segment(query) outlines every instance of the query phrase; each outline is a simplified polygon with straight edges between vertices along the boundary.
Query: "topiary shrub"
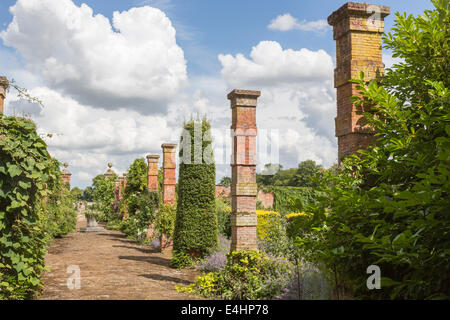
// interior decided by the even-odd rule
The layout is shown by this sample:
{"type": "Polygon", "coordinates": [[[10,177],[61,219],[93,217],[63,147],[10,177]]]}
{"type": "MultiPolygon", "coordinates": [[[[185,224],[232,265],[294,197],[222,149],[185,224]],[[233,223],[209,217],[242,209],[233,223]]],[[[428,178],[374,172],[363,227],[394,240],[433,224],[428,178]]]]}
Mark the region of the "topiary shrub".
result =
{"type": "Polygon", "coordinates": [[[210,252],[217,244],[218,231],[215,198],[215,166],[212,148],[212,138],[210,132],[211,127],[207,120],[186,122],[180,144],[180,156],[177,210],[174,234],[174,260],[171,265],[180,267],[186,264],[180,262],[180,258],[188,256],[194,258],[203,257],[210,252]]]}

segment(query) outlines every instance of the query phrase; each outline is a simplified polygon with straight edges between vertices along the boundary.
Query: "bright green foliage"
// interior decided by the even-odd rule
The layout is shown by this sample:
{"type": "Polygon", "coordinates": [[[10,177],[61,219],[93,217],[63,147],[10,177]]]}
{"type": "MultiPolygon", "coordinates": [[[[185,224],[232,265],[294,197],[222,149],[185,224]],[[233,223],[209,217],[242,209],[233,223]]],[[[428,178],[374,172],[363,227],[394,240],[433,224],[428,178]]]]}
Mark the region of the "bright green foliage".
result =
{"type": "Polygon", "coordinates": [[[115,188],[115,181],[117,176],[111,177],[107,180],[103,174],[98,174],[93,180],[92,200],[96,203],[97,208],[105,215],[106,220],[110,220],[114,218],[113,205],[115,198],[114,192],[115,188]]]}
{"type": "Polygon", "coordinates": [[[253,300],[272,298],[279,294],[286,284],[282,279],[285,274],[289,272],[288,263],[283,260],[271,259],[263,253],[257,250],[245,251],[239,249],[228,254],[227,263],[223,271],[214,272],[198,277],[196,283],[186,287],[180,286],[176,287],[177,291],[181,292],[198,294],[205,297],[219,297],[224,299],[253,300]]]}
{"type": "Polygon", "coordinates": [[[144,191],[132,193],[127,200],[127,204],[129,212],[128,216],[121,226],[120,230],[126,234],[131,238],[141,241],[145,239],[148,227],[151,222],[155,220],[155,209],[157,208],[160,201],[159,193],[155,192],[150,192],[146,189],[142,190],[144,191]]]}
{"type": "Polygon", "coordinates": [[[62,223],[61,218],[69,217],[75,212],[68,209],[72,206],[64,198],[69,190],[64,190],[57,161],[51,158],[47,150],[46,144],[37,134],[35,125],[31,120],[20,118],[0,116],[0,299],[24,299],[33,297],[42,286],[41,279],[41,273],[44,267],[45,246],[51,235],[58,235],[71,230],[70,221],[62,223]],[[59,211],[54,211],[56,203],[60,205],[59,211]],[[44,199],[48,197],[47,205],[44,199]]]}
{"type": "Polygon", "coordinates": [[[219,233],[227,237],[227,238],[231,238],[231,213],[232,209],[231,207],[230,200],[226,199],[216,198],[216,213],[218,221],[218,229],[219,233]]]}
{"type": "Polygon", "coordinates": [[[55,180],[48,184],[47,188],[48,188],[50,192],[44,207],[46,209],[45,222],[45,231],[52,237],[59,237],[75,230],[77,219],[77,214],[74,207],[75,200],[71,194],[67,185],[62,181],[59,169],[59,162],[53,159],[53,172],[56,178],[55,180]]]}
{"type": "Polygon", "coordinates": [[[127,198],[134,194],[144,191],[147,187],[147,174],[148,168],[144,158],[136,158],[130,166],[127,175],[127,184],[125,190],[125,198],[127,198]]]}
{"type": "Polygon", "coordinates": [[[70,190],[70,194],[73,200],[76,201],[81,201],[82,199],[83,190],[77,187],[75,187],[70,190]]]}
{"type": "Polygon", "coordinates": [[[173,235],[176,216],[176,206],[169,204],[161,204],[157,215],[155,221],[155,228],[158,232],[159,236],[163,234],[168,238],[172,238],[173,235]]]}
{"type": "Polygon", "coordinates": [[[366,107],[376,105],[376,115],[366,114],[369,124],[376,128],[377,144],[356,156],[348,157],[343,163],[340,172],[334,176],[329,174],[322,187],[326,194],[314,217],[321,220],[309,236],[298,240],[298,244],[316,255],[317,259],[334,271],[340,289],[354,289],[353,294],[357,297],[407,299],[450,298],[450,106],[449,77],[450,71],[449,36],[450,15],[446,1],[432,1],[438,8],[433,11],[425,11],[424,16],[415,17],[397,14],[397,20],[392,33],[385,38],[385,46],[405,61],[388,70],[381,87],[374,80],[367,86],[363,80],[356,81],[363,98],[354,98],[355,102],[366,107]],[[368,290],[366,286],[366,268],[373,264],[380,266],[382,279],[380,290],[368,290]],[[329,215],[325,216],[325,208],[329,209],[329,215]]]}
{"type": "Polygon", "coordinates": [[[159,207],[160,201],[160,196],[158,192],[149,192],[147,188],[147,172],[148,168],[144,158],[137,158],[130,166],[127,173],[127,183],[124,196],[122,203],[122,206],[126,206],[128,213],[126,220],[122,224],[120,230],[126,234],[131,238],[141,241],[145,239],[148,227],[151,222],[155,221],[155,210],[159,207]]]}
{"type": "Polygon", "coordinates": [[[290,185],[302,187],[317,187],[315,180],[317,174],[321,174],[323,170],[322,166],[318,165],[312,160],[307,160],[299,163],[297,170],[295,174],[290,181],[290,185]]]}
{"type": "Polygon", "coordinates": [[[205,120],[201,121],[193,121],[189,122],[184,125],[184,136],[179,146],[187,145],[180,149],[180,159],[184,159],[179,166],[179,177],[177,207],[177,211],[174,235],[174,250],[176,255],[182,252],[194,257],[202,257],[209,252],[216,246],[218,237],[216,209],[215,206],[215,168],[214,159],[212,151],[212,138],[210,132],[210,124],[205,120]],[[197,127],[201,138],[201,142],[194,143],[194,127],[197,127]],[[186,139],[190,136],[191,145],[188,145],[186,139]],[[202,157],[194,158],[196,154],[202,157]]]}
{"type": "Polygon", "coordinates": [[[307,160],[298,164],[298,168],[292,168],[283,170],[281,165],[277,164],[266,164],[262,173],[257,175],[257,182],[259,186],[279,186],[302,187],[315,187],[317,186],[315,182],[316,176],[322,174],[324,170],[322,166],[318,165],[312,160],[307,160]]]}
{"type": "Polygon", "coordinates": [[[288,213],[295,211],[303,211],[303,207],[305,207],[315,202],[319,194],[315,189],[307,187],[267,187],[263,189],[266,192],[272,192],[274,195],[274,204],[273,209],[283,214],[288,213]]]}

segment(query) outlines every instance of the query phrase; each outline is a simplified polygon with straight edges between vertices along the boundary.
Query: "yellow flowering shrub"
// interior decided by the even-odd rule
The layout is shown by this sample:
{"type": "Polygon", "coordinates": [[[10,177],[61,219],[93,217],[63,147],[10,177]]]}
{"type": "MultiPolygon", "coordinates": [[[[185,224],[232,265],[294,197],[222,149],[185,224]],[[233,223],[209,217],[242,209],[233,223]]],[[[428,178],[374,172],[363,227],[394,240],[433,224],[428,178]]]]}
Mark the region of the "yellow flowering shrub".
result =
{"type": "Polygon", "coordinates": [[[259,239],[266,240],[271,240],[267,237],[275,230],[281,228],[281,216],[279,212],[267,210],[256,210],[258,222],[257,223],[257,234],[259,239]]]}

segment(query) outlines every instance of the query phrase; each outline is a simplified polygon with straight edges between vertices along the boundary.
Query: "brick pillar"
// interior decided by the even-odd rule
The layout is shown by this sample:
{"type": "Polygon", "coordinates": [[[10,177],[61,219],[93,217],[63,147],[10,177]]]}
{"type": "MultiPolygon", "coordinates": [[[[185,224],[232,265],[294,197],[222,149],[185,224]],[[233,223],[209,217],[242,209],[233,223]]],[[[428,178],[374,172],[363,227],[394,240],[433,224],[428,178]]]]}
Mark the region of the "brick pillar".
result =
{"type": "Polygon", "coordinates": [[[382,76],[384,72],[384,64],[382,60],[382,47],[381,36],[384,31],[384,19],[390,12],[389,7],[360,3],[348,2],[339,9],[333,12],[328,18],[328,22],[333,28],[333,37],[336,42],[336,51],[335,88],[337,88],[337,116],[335,120],[335,133],[338,140],[338,158],[340,162],[345,155],[356,153],[358,149],[364,149],[373,142],[373,131],[364,125],[364,118],[362,113],[368,111],[355,106],[349,98],[357,93],[355,89],[356,85],[348,81],[352,79],[359,79],[361,70],[365,74],[365,80],[369,81],[382,76]]]}
{"type": "MultiPolygon", "coordinates": [[[[162,144],[163,154],[163,204],[169,204],[174,205],[176,200],[175,183],[176,185],[176,161],[175,152],[177,145],[175,144],[162,144]]],[[[173,241],[164,234],[160,234],[160,246],[161,252],[167,251],[171,251],[173,247],[173,241]]]]}
{"type": "Polygon", "coordinates": [[[158,164],[160,156],[158,155],[147,155],[148,167],[148,171],[147,176],[148,180],[147,183],[147,187],[149,191],[158,191],[158,164]]]}
{"type": "Polygon", "coordinates": [[[257,235],[256,228],[257,224],[256,207],[257,188],[256,179],[256,167],[257,163],[256,144],[257,133],[256,114],[257,99],[260,95],[260,91],[240,90],[234,90],[226,96],[231,101],[232,117],[232,157],[231,161],[232,175],[231,193],[232,201],[232,213],[231,218],[232,234],[231,251],[238,250],[246,250],[257,249],[257,235]]]}
{"type": "Polygon", "coordinates": [[[6,77],[2,76],[0,78],[0,113],[4,114],[4,101],[6,97],[6,91],[9,87],[9,83],[6,77]]]}
{"type": "Polygon", "coordinates": [[[67,168],[68,168],[68,164],[66,161],[64,164],[64,168],[61,174],[63,182],[67,184],[68,184],[69,189],[70,191],[71,175],[72,175],[67,168]]]}
{"type": "Polygon", "coordinates": [[[175,204],[176,197],[175,193],[176,175],[176,171],[175,152],[177,145],[175,144],[162,144],[163,154],[163,203],[166,204],[170,203],[171,205],[175,204]]]}
{"type": "MultiPolygon", "coordinates": [[[[147,187],[150,192],[157,192],[158,190],[158,164],[160,156],[158,155],[147,155],[148,166],[147,181],[147,187]]],[[[152,237],[154,233],[154,226],[152,222],[148,227],[146,237],[148,239],[152,237]]]]}

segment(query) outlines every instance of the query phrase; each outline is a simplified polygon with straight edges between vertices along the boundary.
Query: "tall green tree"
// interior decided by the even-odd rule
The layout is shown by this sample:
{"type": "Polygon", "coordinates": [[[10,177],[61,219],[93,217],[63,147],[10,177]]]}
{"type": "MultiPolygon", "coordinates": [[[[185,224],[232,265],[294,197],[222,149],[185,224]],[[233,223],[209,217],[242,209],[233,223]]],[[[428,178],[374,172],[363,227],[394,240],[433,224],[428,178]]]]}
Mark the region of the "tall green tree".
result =
{"type": "Polygon", "coordinates": [[[307,160],[299,163],[297,170],[292,178],[289,182],[289,186],[308,187],[316,187],[317,185],[315,181],[316,175],[321,173],[323,170],[323,166],[316,164],[316,162],[312,160],[307,160]]]}
{"type": "Polygon", "coordinates": [[[99,210],[105,214],[105,216],[110,217],[113,213],[112,205],[114,201],[115,197],[115,181],[118,177],[115,175],[107,180],[103,174],[100,174],[93,178],[92,199],[98,205],[99,210]]]}
{"type": "Polygon", "coordinates": [[[376,129],[376,144],[356,155],[346,158],[336,176],[329,173],[322,186],[326,195],[314,216],[323,232],[313,232],[314,236],[299,238],[298,244],[316,255],[317,259],[333,270],[339,286],[353,289],[353,294],[358,297],[404,299],[450,298],[450,107],[449,76],[450,72],[449,37],[450,16],[448,2],[435,0],[435,10],[426,10],[421,17],[396,13],[396,21],[391,33],[384,37],[385,48],[392,50],[394,56],[403,60],[389,69],[381,83],[373,81],[368,84],[362,78],[356,81],[362,97],[354,97],[355,103],[373,108],[375,114],[365,114],[369,124],[376,129]],[[381,271],[381,290],[369,290],[366,285],[367,277],[366,270],[371,265],[378,265],[381,271]]]}
{"type": "Polygon", "coordinates": [[[174,235],[174,256],[173,265],[181,267],[183,263],[179,263],[182,256],[201,257],[208,253],[216,246],[218,237],[217,217],[215,207],[215,166],[212,148],[211,125],[206,119],[201,121],[192,121],[185,123],[180,145],[179,159],[180,157],[177,208],[174,235]]]}

